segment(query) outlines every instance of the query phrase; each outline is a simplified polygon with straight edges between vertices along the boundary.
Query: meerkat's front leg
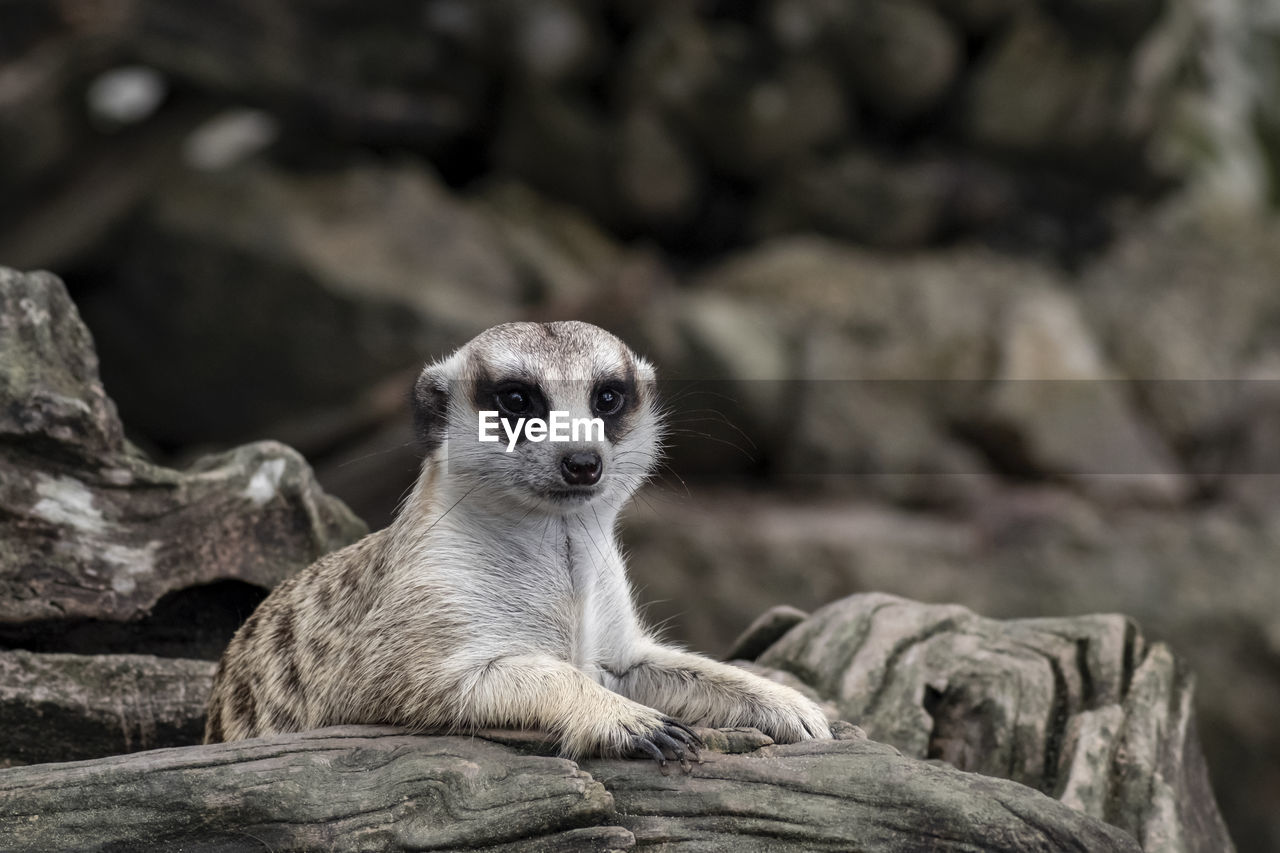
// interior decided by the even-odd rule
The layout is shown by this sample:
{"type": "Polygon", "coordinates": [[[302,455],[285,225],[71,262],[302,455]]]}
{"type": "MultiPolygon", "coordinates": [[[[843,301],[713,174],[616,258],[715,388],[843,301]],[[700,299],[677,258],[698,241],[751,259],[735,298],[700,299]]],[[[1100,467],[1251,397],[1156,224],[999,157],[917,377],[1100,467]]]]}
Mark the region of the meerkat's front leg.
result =
{"type": "Polygon", "coordinates": [[[455,696],[459,718],[477,727],[510,726],[545,729],[557,735],[563,756],[573,758],[596,755],[619,756],[644,753],[665,764],[664,751],[683,762],[689,752],[695,756],[702,742],[687,726],[663,713],[606,689],[566,662],[542,654],[500,657],[476,669],[475,679],[455,696]]]}
{"type": "Polygon", "coordinates": [[[713,727],[753,726],[780,743],[831,738],[830,728],[824,712],[813,702],[797,691],[739,668],[653,641],[643,641],[632,652],[619,670],[610,669],[613,682],[608,686],[625,696],[688,722],[713,727]]]}

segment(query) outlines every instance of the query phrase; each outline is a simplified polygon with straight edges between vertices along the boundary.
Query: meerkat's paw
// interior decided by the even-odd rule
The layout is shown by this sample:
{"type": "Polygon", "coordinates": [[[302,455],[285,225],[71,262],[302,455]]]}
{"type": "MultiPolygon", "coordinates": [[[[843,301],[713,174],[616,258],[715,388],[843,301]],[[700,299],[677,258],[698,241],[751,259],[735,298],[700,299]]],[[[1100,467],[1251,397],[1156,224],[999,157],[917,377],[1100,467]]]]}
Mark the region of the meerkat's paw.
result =
{"type": "Polygon", "coordinates": [[[831,739],[832,735],[827,717],[818,705],[797,691],[782,685],[766,682],[768,688],[755,698],[759,705],[751,724],[778,743],[793,743],[815,739],[831,739]]]}
{"type": "Polygon", "coordinates": [[[651,708],[637,703],[629,703],[612,719],[596,719],[568,729],[562,739],[561,752],[569,757],[584,757],[590,755],[601,755],[623,757],[651,757],[664,769],[669,757],[686,767],[690,758],[701,761],[699,751],[704,745],[699,736],[688,726],[651,708]]]}

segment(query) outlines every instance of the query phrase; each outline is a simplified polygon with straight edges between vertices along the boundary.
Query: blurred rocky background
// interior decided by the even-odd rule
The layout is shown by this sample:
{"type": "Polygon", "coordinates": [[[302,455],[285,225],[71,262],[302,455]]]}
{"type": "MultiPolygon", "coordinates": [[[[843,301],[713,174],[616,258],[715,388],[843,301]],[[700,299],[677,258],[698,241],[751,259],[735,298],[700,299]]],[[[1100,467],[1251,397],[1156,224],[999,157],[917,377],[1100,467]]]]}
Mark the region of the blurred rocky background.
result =
{"type": "MultiPolygon", "coordinates": [[[[640,594],[672,636],[716,655],[765,607],[785,602],[807,610],[849,593],[878,590],[1010,618],[1122,611],[1192,664],[1208,763],[1231,834],[1242,851],[1280,850],[1280,132],[1280,3],[1275,0],[607,0],[373,0],[365,3],[227,0],[0,0],[0,265],[62,276],[95,340],[104,383],[133,446],[178,469],[212,451],[231,454],[183,476],[136,460],[116,436],[108,443],[132,478],[182,485],[181,511],[199,512],[201,482],[275,472],[315,532],[301,551],[348,541],[360,525],[318,494],[294,455],[274,444],[229,451],[246,440],[275,439],[301,451],[322,485],[373,528],[385,524],[417,468],[404,401],[419,365],[501,320],[579,318],[610,328],[659,364],[673,416],[671,464],[632,512],[625,533],[640,594]]],[[[164,586],[134,592],[131,630],[0,630],[3,647],[44,653],[109,651],[209,658],[282,570],[267,564],[195,604],[164,586]],[[173,639],[195,623],[200,642],[173,639]]],[[[160,551],[199,580],[178,533],[160,551]]]]}

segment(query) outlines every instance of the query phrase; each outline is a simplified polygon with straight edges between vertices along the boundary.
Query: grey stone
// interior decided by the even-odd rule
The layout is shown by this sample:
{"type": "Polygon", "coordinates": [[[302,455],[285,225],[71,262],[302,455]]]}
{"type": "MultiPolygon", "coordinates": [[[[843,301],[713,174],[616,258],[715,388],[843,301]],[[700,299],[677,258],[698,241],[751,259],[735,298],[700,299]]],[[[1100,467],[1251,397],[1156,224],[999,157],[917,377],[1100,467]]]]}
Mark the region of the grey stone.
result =
{"type": "Polygon", "coordinates": [[[1119,2],[1112,0],[1066,0],[1048,5],[1051,11],[1069,25],[1095,33],[1100,37],[1124,45],[1131,45],[1154,26],[1161,15],[1168,12],[1168,3],[1163,0],[1126,0],[1119,2]]]}
{"type": "Polygon", "coordinates": [[[276,442],[261,442],[198,460],[184,472],[156,466],[125,441],[115,407],[102,386],[92,342],[61,282],[49,273],[24,274],[0,268],[0,454],[0,630],[7,641],[56,645],[60,634],[86,621],[121,623],[144,618],[163,597],[220,581],[236,581],[267,589],[325,553],[357,539],[366,529],[340,502],[322,492],[300,454],[276,442]]]}
{"type": "Polygon", "coordinates": [[[603,58],[605,37],[593,15],[592,4],[573,0],[537,0],[537,2],[502,2],[489,4],[496,9],[486,10],[490,17],[502,16],[507,36],[506,52],[513,59],[516,71],[523,77],[535,79],[543,83],[554,84],[583,79],[598,67],[603,58]]]}
{"type": "Polygon", "coordinates": [[[574,97],[555,89],[531,88],[504,102],[493,149],[498,167],[539,189],[550,192],[583,209],[595,218],[616,226],[623,221],[615,176],[618,172],[617,139],[612,125],[582,98],[574,97]]]}
{"type": "Polygon", "coordinates": [[[1129,183],[1143,166],[1137,154],[1165,114],[1177,72],[1177,63],[1139,62],[1124,48],[1072,38],[1058,23],[1043,13],[1032,11],[1017,17],[965,82],[964,127],[971,142],[995,153],[1020,155],[1044,162],[1077,167],[1092,175],[1107,175],[1112,182],[1129,183]],[[1106,166],[1094,164],[1105,154],[1106,166]]]}
{"type": "Polygon", "coordinates": [[[0,744],[0,766],[79,760],[172,746],[198,744],[203,736],[205,709],[215,667],[214,662],[138,655],[99,655],[43,654],[16,650],[0,652],[0,729],[6,733],[0,744]]]}
{"type": "Polygon", "coordinates": [[[810,62],[792,61],[772,74],[754,74],[723,59],[724,66],[694,105],[689,122],[693,132],[708,152],[714,166],[739,178],[758,181],[821,147],[828,147],[846,135],[849,119],[845,105],[845,94],[839,80],[824,66],[810,62]]]}
{"type": "Polygon", "coordinates": [[[955,21],[959,27],[968,33],[979,35],[987,34],[1006,23],[1026,5],[1015,0],[933,0],[933,6],[950,19],[955,21]]]}
{"type": "Polygon", "coordinates": [[[1145,849],[1207,851],[1234,849],[1212,798],[1195,731],[1192,681],[1163,644],[1147,645],[1133,624],[1118,615],[995,622],[954,605],[927,606],[873,593],[825,605],[758,657],[759,664],[787,669],[835,701],[840,717],[858,720],[870,738],[892,744],[915,758],[939,758],[960,769],[1010,779],[1059,797],[1133,834],[1145,849]]]}
{"type": "Polygon", "coordinates": [[[786,605],[780,605],[771,608],[760,615],[734,641],[726,655],[730,659],[742,659],[754,660],[767,648],[772,645],[791,628],[803,621],[808,615],[805,611],[786,605]]]}
{"type": "Polygon", "coordinates": [[[1280,290],[1276,271],[1280,268],[1280,229],[1272,222],[1258,222],[1232,215],[1195,221],[1171,211],[1136,226],[1084,273],[1081,294],[1087,316],[1125,375],[1135,378],[1130,387],[1155,428],[1183,455],[1186,465],[1202,486],[1230,493],[1256,492],[1264,503],[1280,466],[1266,439],[1269,415],[1280,403],[1280,348],[1273,331],[1280,319],[1280,290]]]}
{"type": "Polygon", "coordinates": [[[851,18],[840,38],[842,58],[858,97],[883,115],[900,120],[918,118],[937,104],[956,79],[961,65],[961,45],[957,34],[946,20],[928,4],[914,0],[866,0],[852,5],[851,18]]]}
{"type": "MultiPolygon", "coordinates": [[[[1145,422],[1085,321],[1067,280],[1048,269],[971,248],[906,258],[823,240],[797,237],[774,240],[721,262],[696,279],[701,298],[733,299],[733,310],[719,310],[725,340],[741,340],[783,354],[774,371],[728,372],[729,379],[789,378],[763,409],[775,418],[740,424],[757,446],[775,453],[773,470],[830,486],[843,485],[904,500],[961,501],[986,494],[990,472],[1065,481],[1107,499],[1178,501],[1190,491],[1180,463],[1162,435],[1145,422]]],[[[739,398],[761,383],[738,382],[734,389],[739,398]]]]}
{"type": "Polygon", "coordinates": [[[82,129],[75,108],[77,104],[66,93],[76,76],[73,67],[74,48],[68,39],[49,38],[33,45],[26,55],[0,60],[0,66],[5,76],[5,91],[0,103],[0,180],[11,185],[32,182],[47,176],[54,168],[65,164],[74,150],[76,137],[82,129]]]}
{"type": "Polygon", "coordinates": [[[125,246],[113,287],[85,296],[80,307],[95,334],[116,398],[132,429],[167,447],[257,437],[276,423],[349,401],[382,379],[455,347],[484,328],[511,317],[531,283],[507,256],[503,234],[486,214],[448,192],[428,169],[407,163],[355,166],[330,173],[300,173],[252,163],[228,171],[176,176],[150,206],[125,246]]]}
{"type": "Polygon", "coordinates": [[[868,151],[853,149],[828,157],[796,160],[767,185],[754,214],[756,229],[765,235],[810,230],[872,245],[900,248],[930,243],[945,229],[955,182],[946,162],[917,159],[894,161],[868,151]]]}
{"type": "Polygon", "coordinates": [[[1190,483],[1181,473],[1179,463],[1158,432],[1137,417],[1128,400],[1128,386],[1105,361],[1101,348],[1085,323],[1078,303],[1062,290],[1029,286],[1014,294],[1003,307],[998,336],[999,358],[994,387],[975,420],[987,422],[987,428],[1016,438],[1006,452],[1022,456],[1018,464],[1078,483],[1095,495],[1109,499],[1137,499],[1178,503],[1190,494],[1190,483]]]}
{"type": "Polygon", "coordinates": [[[123,37],[129,53],[187,84],[241,102],[264,106],[287,122],[306,128],[320,125],[347,138],[373,142],[393,140],[428,145],[444,144],[470,131],[481,118],[486,100],[482,95],[495,80],[493,57],[506,55],[507,47],[501,40],[497,4],[434,3],[422,5],[380,4],[356,15],[341,7],[316,8],[296,3],[280,3],[267,15],[256,5],[238,0],[218,0],[197,6],[179,7],[161,2],[141,2],[128,5],[123,37]]]}
{"type": "Polygon", "coordinates": [[[664,223],[685,223],[694,215],[701,200],[702,176],[686,143],[675,134],[664,119],[653,110],[637,109],[630,112],[620,125],[616,182],[621,216],[632,222],[651,227],[663,227],[664,223]]]}

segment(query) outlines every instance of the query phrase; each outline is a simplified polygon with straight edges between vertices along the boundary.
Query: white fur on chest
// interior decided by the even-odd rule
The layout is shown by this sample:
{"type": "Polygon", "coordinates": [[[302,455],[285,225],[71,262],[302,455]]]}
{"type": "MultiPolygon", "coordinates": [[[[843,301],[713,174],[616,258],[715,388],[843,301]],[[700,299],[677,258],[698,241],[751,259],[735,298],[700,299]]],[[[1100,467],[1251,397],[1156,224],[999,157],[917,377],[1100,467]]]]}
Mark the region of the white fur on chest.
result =
{"type": "Polygon", "coordinates": [[[535,652],[546,653],[571,664],[601,684],[605,669],[639,634],[622,559],[611,534],[612,517],[607,528],[593,517],[566,516],[514,524],[461,512],[437,530],[421,573],[427,587],[449,599],[440,603],[451,613],[484,614],[485,624],[473,624],[473,652],[492,657],[535,652]]]}

